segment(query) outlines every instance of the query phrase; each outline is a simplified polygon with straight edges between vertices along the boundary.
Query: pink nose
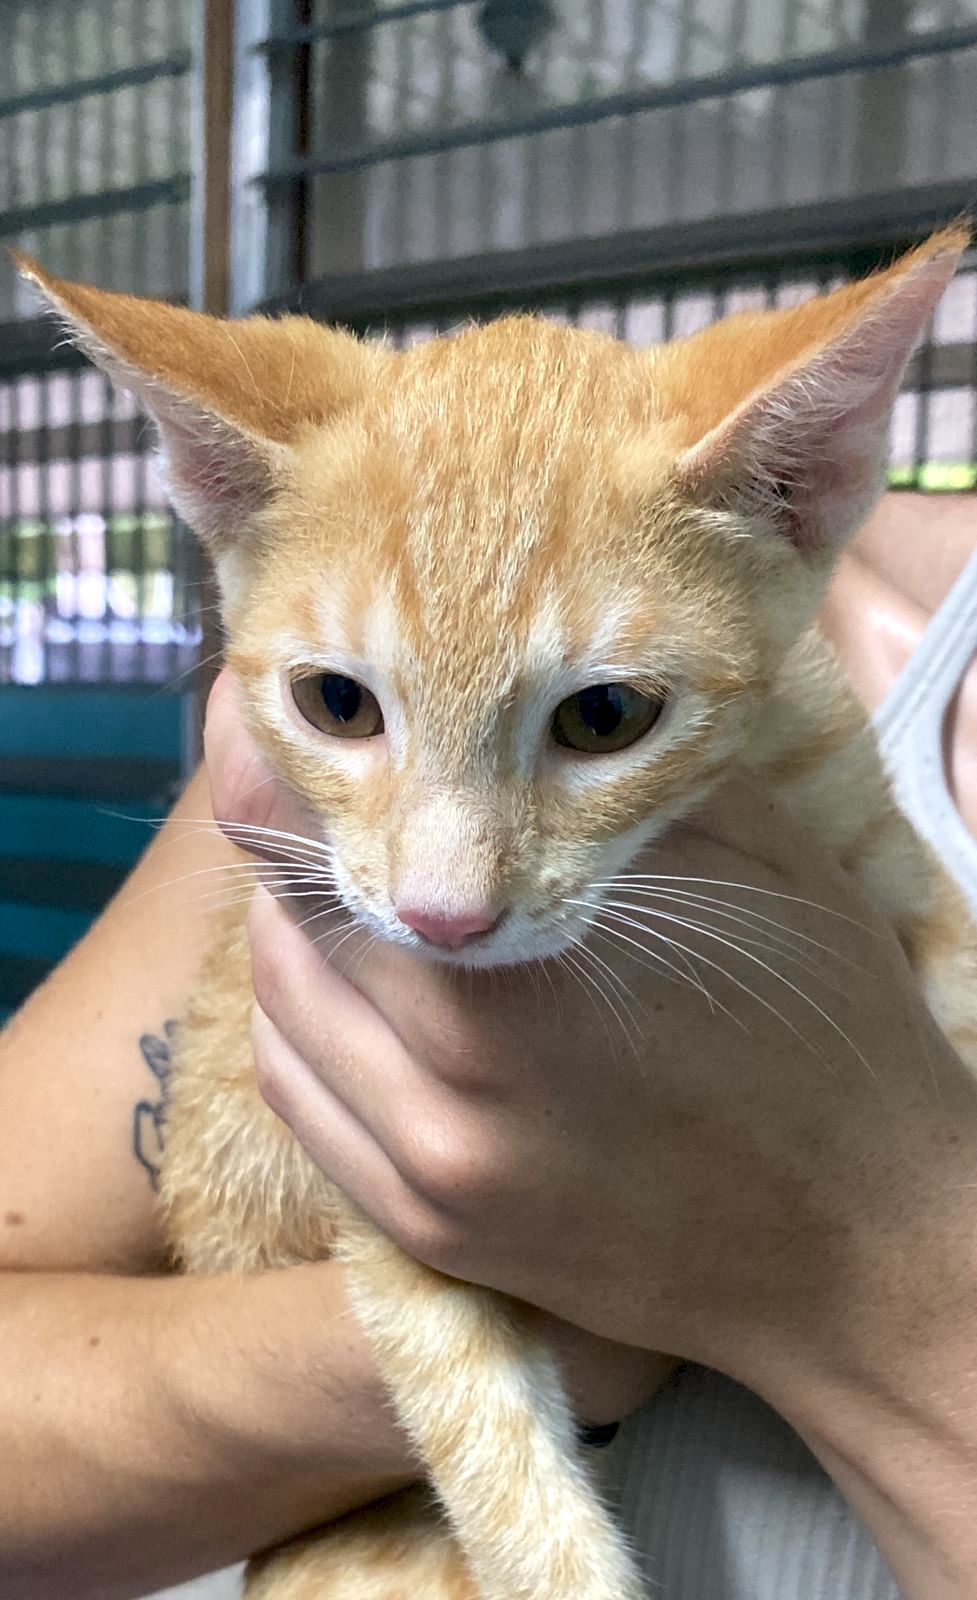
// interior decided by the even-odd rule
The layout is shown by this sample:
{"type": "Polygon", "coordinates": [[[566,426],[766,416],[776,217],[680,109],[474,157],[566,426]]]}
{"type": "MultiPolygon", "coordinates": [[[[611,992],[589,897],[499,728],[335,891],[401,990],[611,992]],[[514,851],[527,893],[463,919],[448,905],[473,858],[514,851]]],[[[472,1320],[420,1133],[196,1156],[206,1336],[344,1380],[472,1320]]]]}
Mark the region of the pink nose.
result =
{"type": "Polygon", "coordinates": [[[397,913],[401,921],[428,942],[441,948],[458,949],[495,927],[499,919],[499,913],[493,908],[485,906],[450,915],[438,915],[408,906],[398,908],[397,913]]]}

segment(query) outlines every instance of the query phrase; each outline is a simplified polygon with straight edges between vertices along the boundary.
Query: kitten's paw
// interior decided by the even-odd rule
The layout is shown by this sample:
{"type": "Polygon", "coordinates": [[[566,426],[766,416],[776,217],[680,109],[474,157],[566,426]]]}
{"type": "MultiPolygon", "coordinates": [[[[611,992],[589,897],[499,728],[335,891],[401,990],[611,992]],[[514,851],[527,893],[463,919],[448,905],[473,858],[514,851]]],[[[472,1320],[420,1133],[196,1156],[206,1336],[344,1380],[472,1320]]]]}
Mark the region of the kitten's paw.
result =
{"type": "Polygon", "coordinates": [[[480,1600],[461,1551],[425,1493],[409,1490],[254,1559],[248,1566],[244,1600],[480,1600]]]}

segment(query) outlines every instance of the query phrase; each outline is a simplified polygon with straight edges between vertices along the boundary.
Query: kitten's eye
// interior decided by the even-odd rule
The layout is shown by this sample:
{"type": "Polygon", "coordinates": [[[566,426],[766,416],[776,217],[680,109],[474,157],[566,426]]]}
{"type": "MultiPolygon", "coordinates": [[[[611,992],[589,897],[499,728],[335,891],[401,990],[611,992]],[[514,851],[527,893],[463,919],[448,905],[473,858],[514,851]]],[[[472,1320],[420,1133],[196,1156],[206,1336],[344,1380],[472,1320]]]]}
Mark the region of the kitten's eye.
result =
{"type": "Polygon", "coordinates": [[[320,673],[293,680],[291,687],[295,703],[304,718],[320,731],[340,738],[359,739],[373,736],[383,731],[383,718],[379,704],[371,692],[351,678],[335,673],[320,673]]]}
{"type": "Polygon", "coordinates": [[[567,698],[557,707],[552,724],[553,737],[559,745],[582,752],[598,754],[615,752],[634,744],[656,723],[664,707],[663,698],[647,695],[625,683],[609,683],[591,686],[567,698]]]}

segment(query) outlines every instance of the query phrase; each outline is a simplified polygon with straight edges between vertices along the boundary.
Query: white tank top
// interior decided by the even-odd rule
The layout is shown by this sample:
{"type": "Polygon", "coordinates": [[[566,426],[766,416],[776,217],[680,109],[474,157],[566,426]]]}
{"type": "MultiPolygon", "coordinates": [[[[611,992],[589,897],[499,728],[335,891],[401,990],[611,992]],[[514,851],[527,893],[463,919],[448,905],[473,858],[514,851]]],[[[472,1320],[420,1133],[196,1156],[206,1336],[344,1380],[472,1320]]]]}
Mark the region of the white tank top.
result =
{"type": "MultiPolygon", "coordinates": [[[[786,1423],[748,1391],[716,1373],[692,1366],[681,1369],[654,1401],[628,1420],[603,1458],[611,1497],[646,1573],[650,1600],[898,1600],[900,1593],[869,1536],[811,1453],[786,1423]]],[[[977,552],[929,624],[912,659],[876,717],[882,750],[902,807],[938,851],[977,909],[977,845],[960,818],[947,786],[941,736],[947,710],[977,646],[977,552]]],[[[166,1600],[235,1600],[240,1593],[240,1567],[166,1592],[166,1600]]]]}

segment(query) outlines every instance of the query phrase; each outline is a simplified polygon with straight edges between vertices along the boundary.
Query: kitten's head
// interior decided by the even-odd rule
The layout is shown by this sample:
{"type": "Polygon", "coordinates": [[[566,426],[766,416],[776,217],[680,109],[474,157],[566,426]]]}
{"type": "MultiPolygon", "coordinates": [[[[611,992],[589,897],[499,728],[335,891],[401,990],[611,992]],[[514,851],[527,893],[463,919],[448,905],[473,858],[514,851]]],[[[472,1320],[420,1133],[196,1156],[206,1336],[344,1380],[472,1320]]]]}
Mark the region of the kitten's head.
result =
{"type": "Polygon", "coordinates": [[[476,965],[554,953],[580,936],[596,886],[621,870],[637,849],[706,794],[746,750],[773,671],[815,614],[836,551],[863,519],[881,488],[891,408],[911,346],[952,272],[967,235],[949,228],[878,276],[790,310],[742,315],[651,353],[531,318],[512,318],[396,354],[298,318],[228,322],[55,280],[23,262],[97,362],[140,397],[157,421],[171,498],[213,553],[223,592],[231,662],[245,688],[251,728],[276,768],[318,814],[344,901],[373,932],[476,965]]]}

